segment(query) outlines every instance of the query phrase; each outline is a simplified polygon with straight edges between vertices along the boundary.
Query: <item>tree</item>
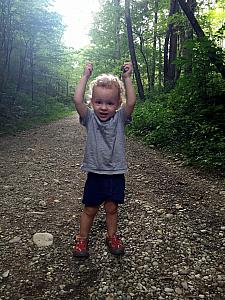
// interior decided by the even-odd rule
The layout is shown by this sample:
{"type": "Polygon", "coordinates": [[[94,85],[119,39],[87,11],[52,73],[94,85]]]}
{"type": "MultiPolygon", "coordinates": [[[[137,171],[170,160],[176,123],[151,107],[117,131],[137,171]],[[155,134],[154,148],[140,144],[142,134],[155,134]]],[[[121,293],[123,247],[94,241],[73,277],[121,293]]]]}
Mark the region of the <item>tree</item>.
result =
{"type": "MultiPolygon", "coordinates": [[[[178,0],[181,7],[191,24],[198,38],[202,39],[206,39],[206,38],[205,34],[200,25],[195,17],[193,13],[189,8],[185,1],[183,0],[178,0]]],[[[208,53],[210,61],[214,64],[223,77],[224,79],[225,77],[225,66],[221,57],[218,53],[219,51],[221,52],[218,47],[215,46],[212,42],[208,40],[209,44],[208,43],[209,46],[208,53]]]]}
{"type": "MultiPolygon", "coordinates": [[[[184,26],[183,26],[181,31],[180,34],[180,44],[181,44],[180,48],[180,52],[181,58],[185,59],[187,62],[184,67],[184,69],[183,71],[186,76],[189,76],[192,72],[192,61],[188,59],[190,56],[190,48],[189,50],[187,46],[186,48],[186,42],[190,40],[193,40],[193,29],[186,17],[185,19],[184,26]]],[[[188,0],[187,3],[187,4],[192,12],[194,14],[197,5],[196,0],[188,0]]],[[[180,67],[179,72],[181,72],[182,71],[180,67]]]]}
{"type": "Polygon", "coordinates": [[[140,74],[138,67],[136,56],[135,48],[133,39],[132,24],[130,13],[130,0],[125,0],[125,14],[127,29],[128,42],[130,54],[134,69],[134,72],[137,84],[138,91],[140,99],[144,100],[144,91],[141,79],[140,74]]]}
{"type": "Polygon", "coordinates": [[[155,80],[156,62],[156,54],[157,36],[157,32],[158,14],[158,0],[155,0],[154,3],[154,15],[153,32],[153,45],[152,56],[152,60],[151,77],[150,88],[153,89],[155,84],[155,80]]]}
{"type": "MultiPolygon", "coordinates": [[[[176,60],[177,52],[177,34],[175,24],[170,20],[168,25],[168,29],[166,33],[164,48],[164,85],[168,84],[173,86],[175,82],[176,74],[176,67],[174,63],[175,58],[176,60]]],[[[178,1],[176,0],[170,0],[170,9],[169,16],[170,18],[175,15],[178,11],[178,1]]]]}
{"type": "Polygon", "coordinates": [[[120,59],[120,31],[119,33],[120,27],[120,0],[114,0],[115,12],[115,59],[120,59]]]}
{"type": "MultiPolygon", "coordinates": [[[[48,100],[54,105],[50,97],[56,95],[58,81],[63,87],[63,91],[66,96],[67,93],[68,79],[68,75],[62,75],[60,68],[61,64],[67,65],[63,62],[67,59],[66,49],[62,47],[61,39],[64,28],[62,24],[62,17],[56,13],[48,10],[48,6],[51,1],[45,0],[36,1],[34,0],[0,0],[0,11],[1,15],[0,22],[0,112],[0,118],[4,115],[12,115],[20,116],[20,109],[23,114],[38,114],[46,104],[48,100]],[[60,57],[63,51],[64,58],[60,57]]],[[[55,103],[59,100],[55,98],[55,103]]]]}
{"type": "Polygon", "coordinates": [[[14,28],[13,1],[1,1],[0,4],[1,11],[0,26],[1,29],[0,34],[0,103],[4,92],[5,87],[7,84],[9,75],[13,45],[15,39],[14,28]]]}

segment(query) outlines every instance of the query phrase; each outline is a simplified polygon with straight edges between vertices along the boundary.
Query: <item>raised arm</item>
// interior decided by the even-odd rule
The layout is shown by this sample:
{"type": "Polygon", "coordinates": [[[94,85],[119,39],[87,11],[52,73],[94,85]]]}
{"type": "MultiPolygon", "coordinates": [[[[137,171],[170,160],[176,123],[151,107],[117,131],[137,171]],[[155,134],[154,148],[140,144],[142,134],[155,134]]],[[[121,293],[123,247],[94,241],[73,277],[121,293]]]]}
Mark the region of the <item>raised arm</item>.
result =
{"type": "Polygon", "coordinates": [[[124,72],[122,76],[125,87],[126,93],[126,104],[124,105],[125,109],[125,112],[128,118],[132,113],[136,102],[136,97],[134,88],[132,83],[131,76],[133,68],[131,62],[126,62],[123,67],[124,68],[124,72]]]}
{"type": "Polygon", "coordinates": [[[92,73],[93,67],[94,66],[90,63],[87,63],[85,67],[84,72],[76,88],[74,96],[74,101],[76,109],[78,113],[81,117],[84,117],[86,113],[87,109],[87,107],[85,103],[84,102],[84,96],[86,87],[88,80],[92,73]]]}

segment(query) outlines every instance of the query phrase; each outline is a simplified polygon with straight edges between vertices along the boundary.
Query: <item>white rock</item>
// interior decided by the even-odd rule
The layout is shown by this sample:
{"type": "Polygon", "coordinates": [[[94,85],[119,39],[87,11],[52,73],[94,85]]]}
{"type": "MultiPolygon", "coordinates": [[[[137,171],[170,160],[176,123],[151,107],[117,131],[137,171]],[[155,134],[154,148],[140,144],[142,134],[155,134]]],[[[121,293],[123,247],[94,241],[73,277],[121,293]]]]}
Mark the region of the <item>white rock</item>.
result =
{"type": "Polygon", "coordinates": [[[164,216],[168,219],[171,219],[175,216],[173,214],[169,213],[164,216]]]}
{"type": "Polygon", "coordinates": [[[186,281],[182,282],[181,283],[182,287],[187,290],[188,289],[188,285],[186,281]]]}
{"type": "Polygon", "coordinates": [[[34,214],[39,215],[43,215],[46,213],[44,212],[35,211],[31,211],[27,213],[30,214],[34,214]]]}
{"type": "Polygon", "coordinates": [[[158,262],[157,261],[153,261],[152,265],[155,267],[159,266],[158,265],[158,262]]]}
{"type": "Polygon", "coordinates": [[[43,207],[46,207],[47,205],[46,201],[42,200],[40,202],[39,200],[39,205],[43,207]]]}
{"type": "Polygon", "coordinates": [[[30,197],[26,197],[25,196],[24,201],[28,201],[32,199],[30,197]]]}
{"type": "Polygon", "coordinates": [[[7,278],[9,275],[9,270],[8,270],[6,271],[2,274],[2,276],[3,278],[7,278]]]}
{"type": "Polygon", "coordinates": [[[175,293],[179,295],[183,294],[182,293],[182,289],[178,287],[176,288],[175,289],[175,293]]]}
{"type": "Polygon", "coordinates": [[[21,240],[22,239],[18,236],[15,237],[9,241],[10,244],[15,243],[19,243],[21,240]]]}
{"type": "Polygon", "coordinates": [[[12,186],[5,185],[2,187],[6,190],[9,190],[13,188],[12,186]]]}
{"type": "Polygon", "coordinates": [[[185,275],[189,274],[190,270],[187,268],[182,268],[184,269],[180,269],[179,272],[180,274],[185,275]]]}
{"type": "Polygon", "coordinates": [[[172,293],[174,290],[171,288],[166,288],[164,289],[166,293],[172,293]]]}
{"type": "Polygon", "coordinates": [[[49,233],[45,232],[47,233],[35,233],[33,236],[33,242],[39,247],[44,247],[49,246],[53,244],[53,235],[49,233]]]}

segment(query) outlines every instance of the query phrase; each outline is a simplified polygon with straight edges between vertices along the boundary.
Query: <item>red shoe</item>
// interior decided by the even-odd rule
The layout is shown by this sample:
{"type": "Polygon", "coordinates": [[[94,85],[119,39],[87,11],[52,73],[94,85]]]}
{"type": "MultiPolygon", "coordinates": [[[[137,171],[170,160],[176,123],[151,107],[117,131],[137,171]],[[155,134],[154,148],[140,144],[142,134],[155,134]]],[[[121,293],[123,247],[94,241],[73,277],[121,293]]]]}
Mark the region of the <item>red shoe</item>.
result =
{"type": "Polygon", "coordinates": [[[110,254],[117,255],[122,255],[124,254],[124,250],[125,248],[120,239],[115,233],[112,237],[106,237],[106,245],[108,246],[109,250],[112,253],[110,254]]]}
{"type": "Polygon", "coordinates": [[[73,250],[73,255],[74,257],[87,258],[89,256],[88,247],[88,239],[86,238],[81,238],[78,234],[75,239],[75,244],[73,250]]]}

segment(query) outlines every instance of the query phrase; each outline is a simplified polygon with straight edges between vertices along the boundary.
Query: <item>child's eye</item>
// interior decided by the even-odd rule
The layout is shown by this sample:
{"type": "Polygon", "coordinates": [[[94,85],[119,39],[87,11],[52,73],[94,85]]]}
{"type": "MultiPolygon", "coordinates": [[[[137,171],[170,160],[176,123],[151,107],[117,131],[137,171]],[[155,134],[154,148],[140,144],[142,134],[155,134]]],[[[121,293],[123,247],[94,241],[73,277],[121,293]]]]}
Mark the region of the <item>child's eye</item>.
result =
{"type": "Polygon", "coordinates": [[[114,104],[111,102],[109,102],[108,105],[110,105],[110,106],[114,104]]]}

